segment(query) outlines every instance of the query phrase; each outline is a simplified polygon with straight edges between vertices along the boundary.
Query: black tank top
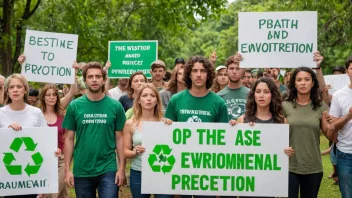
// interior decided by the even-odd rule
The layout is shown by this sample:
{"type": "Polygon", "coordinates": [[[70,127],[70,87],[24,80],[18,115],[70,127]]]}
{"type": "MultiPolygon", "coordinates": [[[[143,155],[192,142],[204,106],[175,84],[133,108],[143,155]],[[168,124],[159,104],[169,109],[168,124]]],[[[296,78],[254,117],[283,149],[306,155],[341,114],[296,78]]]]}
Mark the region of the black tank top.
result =
{"type": "MultiPolygon", "coordinates": [[[[274,118],[272,117],[268,120],[262,120],[256,117],[255,118],[255,123],[274,123],[276,122],[272,119],[274,118]]],[[[249,123],[248,119],[245,117],[244,119],[244,123],[249,123]]]]}

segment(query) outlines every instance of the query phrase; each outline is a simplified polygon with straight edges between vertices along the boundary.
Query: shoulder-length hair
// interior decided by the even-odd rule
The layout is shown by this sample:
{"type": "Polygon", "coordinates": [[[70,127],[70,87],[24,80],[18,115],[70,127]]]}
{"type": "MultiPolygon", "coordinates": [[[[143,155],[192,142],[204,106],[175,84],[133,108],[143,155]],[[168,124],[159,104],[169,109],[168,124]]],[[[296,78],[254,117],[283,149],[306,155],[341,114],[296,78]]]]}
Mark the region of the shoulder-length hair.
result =
{"type": "Polygon", "coordinates": [[[165,89],[169,91],[173,94],[177,92],[177,78],[178,72],[180,69],[184,69],[184,65],[182,64],[177,64],[174,68],[172,72],[170,80],[169,80],[165,86],[165,89]]]}
{"type": "Polygon", "coordinates": [[[144,73],[140,71],[133,73],[129,78],[127,89],[127,94],[129,98],[133,99],[132,96],[134,92],[134,90],[131,85],[132,85],[133,78],[138,75],[142,75],[144,77],[145,81],[145,83],[147,83],[147,79],[144,73]]]}
{"type": "MultiPolygon", "coordinates": [[[[41,109],[43,113],[45,113],[47,109],[45,101],[45,96],[48,90],[51,89],[53,90],[56,95],[56,102],[54,106],[54,111],[57,116],[62,117],[65,115],[65,111],[62,107],[60,103],[60,99],[58,91],[55,85],[53,84],[46,84],[42,89],[39,96],[40,105],[40,109],[41,109]]],[[[73,86],[75,85],[70,85],[73,86]]]]}
{"type": "Polygon", "coordinates": [[[162,103],[161,98],[158,91],[153,84],[149,83],[144,83],[146,84],[143,84],[137,92],[137,93],[136,97],[134,101],[133,109],[134,117],[133,115],[134,122],[139,123],[142,116],[143,110],[141,105],[139,102],[140,99],[143,91],[147,88],[151,89],[154,93],[155,94],[157,99],[157,103],[154,108],[154,115],[158,121],[160,121],[162,117],[162,103]]]}
{"type": "Polygon", "coordinates": [[[250,91],[247,98],[246,109],[245,118],[247,118],[249,123],[250,122],[255,122],[257,109],[257,105],[255,101],[255,95],[256,87],[257,87],[259,83],[266,83],[270,91],[271,95],[271,100],[269,109],[272,115],[273,119],[275,123],[284,123],[284,116],[282,102],[281,95],[278,88],[275,84],[273,80],[270,78],[265,77],[260,79],[259,79],[255,82],[250,91]]]}
{"type": "Polygon", "coordinates": [[[216,71],[216,75],[215,76],[213,85],[211,89],[214,93],[217,93],[221,90],[219,82],[218,83],[217,78],[221,70],[223,70],[224,69],[220,69],[220,70],[216,71]]]}
{"type": "Polygon", "coordinates": [[[299,67],[295,69],[290,79],[288,86],[289,93],[287,98],[284,100],[287,101],[294,102],[294,108],[296,107],[295,103],[297,96],[297,90],[295,84],[297,74],[302,71],[305,72],[309,73],[311,75],[313,83],[314,83],[313,86],[310,91],[310,98],[312,102],[313,108],[315,110],[322,105],[321,91],[320,91],[319,87],[319,83],[317,79],[316,73],[310,68],[306,67],[299,67]]]}
{"type": "Polygon", "coordinates": [[[208,59],[202,56],[197,56],[199,55],[195,56],[194,56],[188,60],[184,67],[184,74],[183,78],[187,89],[191,89],[192,87],[192,81],[190,77],[194,64],[198,62],[198,63],[202,63],[207,72],[207,78],[206,85],[206,89],[210,89],[212,87],[215,76],[215,72],[213,66],[208,59]]]}
{"type": "Polygon", "coordinates": [[[9,96],[8,91],[11,80],[14,79],[20,80],[25,89],[24,100],[25,103],[29,104],[29,87],[27,79],[22,75],[16,73],[11,75],[7,78],[6,79],[4,85],[4,104],[8,104],[12,103],[12,99],[9,96]]]}

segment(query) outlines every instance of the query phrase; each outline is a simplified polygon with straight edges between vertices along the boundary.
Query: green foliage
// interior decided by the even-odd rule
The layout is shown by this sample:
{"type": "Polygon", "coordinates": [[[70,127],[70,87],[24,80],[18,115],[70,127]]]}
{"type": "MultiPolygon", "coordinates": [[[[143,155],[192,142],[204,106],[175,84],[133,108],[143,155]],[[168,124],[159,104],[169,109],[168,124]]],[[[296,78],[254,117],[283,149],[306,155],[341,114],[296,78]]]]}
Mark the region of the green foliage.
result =
{"type": "MultiPolygon", "coordinates": [[[[297,0],[293,1],[285,0],[238,0],[227,6],[227,0],[98,0],[57,0],[42,1],[33,16],[26,20],[22,18],[28,0],[17,0],[14,6],[14,15],[11,23],[13,30],[22,25],[22,37],[21,42],[23,51],[25,29],[30,29],[44,31],[79,34],[78,56],[77,60],[81,62],[98,61],[102,63],[107,62],[108,40],[159,40],[159,58],[165,61],[168,68],[172,68],[175,58],[182,57],[186,59],[196,54],[209,56],[215,49],[218,57],[217,64],[224,64],[225,59],[237,51],[238,39],[238,12],[287,11],[318,11],[318,48],[325,57],[323,68],[325,73],[330,72],[332,67],[338,65],[343,65],[346,58],[352,54],[352,2],[343,0],[297,0]]],[[[15,47],[16,31],[12,31],[12,36],[0,34],[2,41],[12,39],[11,44],[15,47]]],[[[39,0],[32,0],[30,6],[32,10],[39,0]]],[[[19,73],[19,68],[15,71],[19,73]]],[[[17,60],[16,56],[13,61],[17,60]]]]}
{"type": "Polygon", "coordinates": [[[194,31],[187,45],[186,51],[182,53],[189,55],[198,54],[202,54],[207,56],[211,54],[212,50],[216,48],[216,52],[218,57],[217,64],[223,64],[227,57],[236,53],[238,44],[238,12],[252,12],[275,11],[318,11],[318,50],[322,53],[325,58],[323,65],[324,73],[330,73],[333,66],[339,65],[343,65],[346,58],[352,55],[352,19],[351,15],[352,9],[352,2],[341,0],[297,0],[293,1],[281,0],[237,0],[228,7],[220,16],[220,18],[211,18],[194,31]]]}

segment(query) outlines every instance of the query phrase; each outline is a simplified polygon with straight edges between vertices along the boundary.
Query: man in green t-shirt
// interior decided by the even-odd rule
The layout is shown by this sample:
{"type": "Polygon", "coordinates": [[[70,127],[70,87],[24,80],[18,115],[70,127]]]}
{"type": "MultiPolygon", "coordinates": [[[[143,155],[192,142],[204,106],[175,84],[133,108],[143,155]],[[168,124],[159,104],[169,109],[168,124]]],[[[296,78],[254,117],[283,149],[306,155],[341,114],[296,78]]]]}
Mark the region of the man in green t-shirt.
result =
{"type": "Polygon", "coordinates": [[[71,102],[67,109],[62,127],[67,130],[65,136],[65,178],[68,185],[72,187],[74,185],[77,198],[95,198],[97,188],[99,197],[110,198],[114,198],[118,197],[118,188],[123,185],[125,178],[125,159],[123,154],[122,133],[123,127],[126,120],[123,108],[119,102],[109,97],[104,94],[104,85],[106,81],[106,72],[98,62],[89,62],[83,70],[83,78],[86,85],[88,87],[87,94],[71,102]],[[73,175],[70,169],[73,154],[74,158],[73,175]],[[118,154],[118,172],[117,167],[115,148],[118,154]]]}
{"type": "MultiPolygon", "coordinates": [[[[215,76],[215,72],[213,67],[209,60],[201,56],[194,56],[185,64],[183,77],[187,89],[172,96],[171,100],[169,102],[165,115],[165,117],[173,121],[180,122],[211,122],[226,123],[228,122],[227,109],[224,101],[217,95],[209,90],[212,86],[215,76]]],[[[209,198],[216,197],[214,196],[202,196],[196,195],[192,197],[199,198],[204,197],[209,198]]],[[[191,198],[193,195],[182,195],[181,198],[191,198]]]]}
{"type": "Polygon", "coordinates": [[[239,62],[241,59],[241,55],[239,54],[234,55],[236,56],[231,56],[226,59],[225,66],[227,67],[227,71],[229,80],[229,84],[223,89],[219,92],[217,93],[220,97],[224,99],[227,106],[227,110],[229,117],[229,119],[236,120],[242,115],[245,113],[245,109],[247,97],[249,92],[248,88],[242,85],[242,83],[241,79],[244,73],[244,70],[239,67],[239,62]]]}
{"type": "Polygon", "coordinates": [[[187,89],[172,96],[167,108],[165,115],[165,117],[178,122],[216,122],[227,123],[228,121],[227,111],[225,103],[219,96],[209,90],[212,86],[213,81],[215,77],[215,73],[212,65],[209,60],[201,56],[193,56],[186,64],[184,68],[184,81],[187,89]]]}

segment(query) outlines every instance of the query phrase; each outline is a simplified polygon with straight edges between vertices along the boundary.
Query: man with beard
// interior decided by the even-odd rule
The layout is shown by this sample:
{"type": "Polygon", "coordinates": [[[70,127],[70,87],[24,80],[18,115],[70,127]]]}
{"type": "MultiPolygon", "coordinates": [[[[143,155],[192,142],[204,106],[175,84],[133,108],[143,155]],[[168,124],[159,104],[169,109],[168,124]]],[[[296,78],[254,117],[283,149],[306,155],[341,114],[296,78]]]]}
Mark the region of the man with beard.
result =
{"type": "Polygon", "coordinates": [[[252,75],[251,70],[248,69],[244,71],[244,73],[242,83],[244,86],[250,89],[251,88],[253,83],[252,79],[252,75]]]}
{"type": "Polygon", "coordinates": [[[152,78],[151,83],[156,87],[158,91],[161,91],[163,88],[164,90],[164,83],[163,79],[166,73],[166,66],[164,62],[160,60],[156,60],[151,64],[151,68],[150,73],[152,76],[152,78]]]}
{"type": "Polygon", "coordinates": [[[267,77],[271,77],[273,79],[281,94],[284,94],[287,90],[287,88],[283,85],[282,84],[280,80],[280,75],[281,77],[280,70],[279,68],[271,68],[270,70],[271,72],[269,76],[267,77]]]}
{"type": "Polygon", "coordinates": [[[76,198],[95,198],[97,188],[99,197],[110,198],[114,198],[118,197],[119,187],[123,185],[125,178],[125,158],[123,154],[122,133],[123,127],[126,120],[124,110],[119,102],[104,94],[104,85],[106,82],[106,72],[98,62],[90,62],[83,68],[83,80],[88,88],[87,94],[71,102],[67,109],[63,123],[63,127],[67,130],[65,136],[65,146],[64,150],[65,156],[65,177],[66,183],[71,187],[75,186],[76,198]],[[72,159],[72,154],[74,158],[73,173],[71,172],[70,167],[72,159]],[[118,154],[118,172],[117,169],[116,156],[115,149],[118,154]]]}
{"type": "Polygon", "coordinates": [[[229,117],[229,119],[236,120],[242,115],[245,113],[245,109],[246,101],[249,91],[248,87],[243,86],[242,83],[241,79],[243,75],[244,71],[244,70],[239,67],[239,63],[242,59],[242,56],[238,53],[237,52],[235,56],[231,56],[227,58],[225,65],[227,67],[227,71],[229,80],[229,84],[223,89],[219,92],[218,91],[218,95],[224,99],[227,106],[229,117]]]}

